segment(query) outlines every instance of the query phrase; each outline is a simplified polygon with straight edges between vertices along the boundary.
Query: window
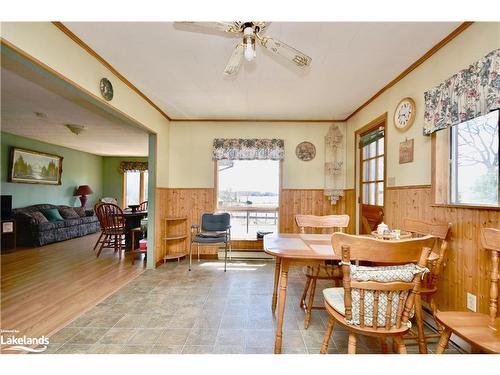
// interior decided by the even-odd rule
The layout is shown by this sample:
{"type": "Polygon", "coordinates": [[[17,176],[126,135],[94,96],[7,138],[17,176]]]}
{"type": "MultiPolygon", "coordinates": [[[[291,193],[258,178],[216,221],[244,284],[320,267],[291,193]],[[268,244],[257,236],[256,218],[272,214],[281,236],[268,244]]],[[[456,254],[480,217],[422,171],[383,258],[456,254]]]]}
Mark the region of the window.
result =
{"type": "Polygon", "coordinates": [[[217,206],[219,210],[229,212],[231,216],[231,232],[233,238],[244,239],[255,239],[257,231],[273,232],[277,231],[280,177],[280,162],[273,160],[219,160],[217,164],[217,206]]]}
{"type": "Polygon", "coordinates": [[[142,202],[147,201],[148,197],[148,171],[128,171],[124,173],[124,183],[123,190],[124,188],[123,201],[123,207],[127,207],[130,205],[140,204],[142,202]]]}
{"type": "Polygon", "coordinates": [[[455,204],[499,206],[499,109],[487,114],[451,127],[450,134],[450,180],[449,189],[450,203],[455,204]]]}
{"type": "Polygon", "coordinates": [[[384,206],[384,128],[380,128],[362,136],[360,140],[361,154],[361,166],[362,204],[367,205],[384,206]]]}

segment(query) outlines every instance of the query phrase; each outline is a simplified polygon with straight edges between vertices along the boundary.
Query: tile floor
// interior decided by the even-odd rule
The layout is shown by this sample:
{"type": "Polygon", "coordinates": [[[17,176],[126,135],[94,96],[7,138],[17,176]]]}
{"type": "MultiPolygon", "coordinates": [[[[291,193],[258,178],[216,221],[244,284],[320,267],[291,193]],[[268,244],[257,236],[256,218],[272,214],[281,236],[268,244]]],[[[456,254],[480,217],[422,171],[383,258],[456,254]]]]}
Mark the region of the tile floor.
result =
{"type": "MultiPolygon", "coordinates": [[[[165,264],[155,270],[148,270],[138,277],[51,337],[49,348],[45,353],[87,353],[102,354],[121,353],[125,354],[142,353],[185,354],[218,353],[245,353],[254,354],[273,353],[276,321],[271,311],[271,298],[275,263],[268,261],[257,261],[233,262],[224,274],[222,263],[215,261],[203,261],[195,264],[193,270],[188,272],[186,262],[165,264]]],[[[303,329],[304,311],[299,308],[298,303],[304,284],[301,268],[293,268],[290,273],[283,336],[283,353],[294,354],[315,354],[319,353],[328,316],[326,311],[315,310],[308,330],[303,329]]],[[[330,353],[347,353],[347,332],[336,326],[330,345],[330,353]]],[[[366,337],[358,337],[358,353],[380,353],[378,340],[366,337]]],[[[418,353],[417,345],[408,345],[408,352],[418,353]]],[[[317,304],[322,303],[322,292],[317,292],[317,304]]],[[[458,354],[457,348],[449,348],[449,352],[458,354]]],[[[436,343],[429,344],[430,351],[434,350],[436,343]]],[[[317,290],[329,285],[322,283],[317,290]]]]}

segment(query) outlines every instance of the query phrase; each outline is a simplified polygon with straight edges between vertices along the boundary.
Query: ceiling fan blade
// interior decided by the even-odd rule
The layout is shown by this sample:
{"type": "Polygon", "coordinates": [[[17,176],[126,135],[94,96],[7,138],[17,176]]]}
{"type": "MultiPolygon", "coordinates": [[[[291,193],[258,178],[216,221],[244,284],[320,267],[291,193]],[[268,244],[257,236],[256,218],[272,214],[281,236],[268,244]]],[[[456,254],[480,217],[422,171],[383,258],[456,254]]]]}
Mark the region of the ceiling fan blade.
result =
{"type": "Polygon", "coordinates": [[[294,63],[300,67],[306,67],[310,65],[312,61],[312,58],[308,56],[294,48],[278,40],[268,37],[261,37],[260,40],[261,45],[272,52],[285,58],[294,63]]]}
{"type": "Polygon", "coordinates": [[[236,46],[236,47],[233,51],[233,52],[225,68],[224,73],[228,75],[232,75],[237,73],[242,63],[244,48],[242,43],[241,43],[236,46]]]}
{"type": "Polygon", "coordinates": [[[188,25],[197,26],[203,28],[213,29],[225,32],[232,33],[239,33],[240,29],[236,22],[199,22],[184,21],[180,22],[175,22],[175,24],[184,25],[188,25]]]}

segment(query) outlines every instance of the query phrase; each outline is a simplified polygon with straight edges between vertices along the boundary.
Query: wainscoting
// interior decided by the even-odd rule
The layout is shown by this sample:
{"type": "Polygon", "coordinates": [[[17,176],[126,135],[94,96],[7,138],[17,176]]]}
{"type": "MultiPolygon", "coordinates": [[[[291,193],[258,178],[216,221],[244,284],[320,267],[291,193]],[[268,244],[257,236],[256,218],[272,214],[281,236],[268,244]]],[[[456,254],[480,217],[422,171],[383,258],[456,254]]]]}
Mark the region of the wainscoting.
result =
{"type": "Polygon", "coordinates": [[[500,210],[492,210],[465,208],[457,208],[432,206],[431,186],[412,188],[408,187],[388,188],[386,192],[385,220],[390,227],[401,227],[404,218],[410,218],[438,222],[452,222],[452,236],[448,251],[448,257],[438,293],[438,307],[442,310],[466,310],[466,299],[467,291],[477,296],[477,308],[478,312],[488,313],[489,280],[490,274],[490,254],[481,247],[480,238],[480,227],[500,227],[500,210]]]}
{"type": "Polygon", "coordinates": [[[281,233],[298,233],[299,230],[295,222],[294,215],[298,213],[303,214],[319,215],[348,214],[351,219],[346,232],[350,233],[354,233],[355,229],[355,190],[346,190],[343,197],[333,206],[325,195],[322,189],[282,189],[281,203],[279,213],[279,229],[281,233]]]}
{"type": "MultiPolygon", "coordinates": [[[[157,188],[157,226],[156,237],[157,250],[155,254],[155,264],[162,259],[164,251],[164,225],[163,218],[167,216],[187,216],[188,228],[193,223],[198,223],[202,213],[215,211],[215,189],[211,188],[157,188]]],[[[331,205],[330,201],[324,196],[322,189],[282,189],[281,204],[279,212],[279,231],[285,233],[299,232],[294,220],[295,213],[322,215],[347,213],[354,218],[355,200],[354,190],[346,190],[344,197],[335,205],[331,205]]],[[[262,241],[233,241],[233,249],[262,249],[262,241]]],[[[214,255],[218,252],[216,247],[202,246],[199,252],[205,256],[214,255]]],[[[170,246],[170,251],[174,253],[183,252],[187,250],[180,241],[178,244],[174,243],[170,246]]],[[[355,223],[352,219],[348,229],[348,233],[354,233],[355,223]]]]}

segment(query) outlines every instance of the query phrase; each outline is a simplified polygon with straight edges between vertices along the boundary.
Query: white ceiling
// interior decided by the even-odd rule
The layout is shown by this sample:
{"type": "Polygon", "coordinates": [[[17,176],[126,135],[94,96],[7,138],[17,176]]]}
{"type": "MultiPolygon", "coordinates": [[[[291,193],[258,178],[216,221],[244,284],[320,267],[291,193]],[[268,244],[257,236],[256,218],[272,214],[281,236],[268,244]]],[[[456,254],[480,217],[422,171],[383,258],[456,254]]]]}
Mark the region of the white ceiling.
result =
{"type": "Polygon", "coordinates": [[[144,93],[173,119],[261,119],[324,120],[345,118],[457,27],[459,22],[366,23],[342,22],[321,23],[273,22],[265,33],[293,46],[312,57],[312,66],[305,71],[257,46],[257,59],[250,63],[246,62],[236,77],[225,77],[223,70],[238,40],[219,32],[199,33],[186,26],[179,27],[170,22],[65,22],[66,26],[144,93]]]}
{"type": "Polygon", "coordinates": [[[100,114],[73,102],[9,70],[1,68],[1,130],[10,133],[98,155],[109,156],[148,156],[148,134],[141,129],[122,123],[118,120],[100,114]],[[72,133],[63,125],[68,123],[86,126],[86,130],[78,135],[72,133]],[[34,112],[40,112],[46,114],[46,118],[38,118],[34,112]]]}

